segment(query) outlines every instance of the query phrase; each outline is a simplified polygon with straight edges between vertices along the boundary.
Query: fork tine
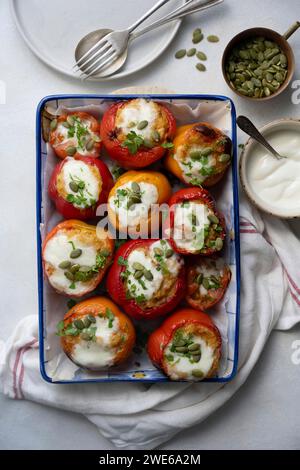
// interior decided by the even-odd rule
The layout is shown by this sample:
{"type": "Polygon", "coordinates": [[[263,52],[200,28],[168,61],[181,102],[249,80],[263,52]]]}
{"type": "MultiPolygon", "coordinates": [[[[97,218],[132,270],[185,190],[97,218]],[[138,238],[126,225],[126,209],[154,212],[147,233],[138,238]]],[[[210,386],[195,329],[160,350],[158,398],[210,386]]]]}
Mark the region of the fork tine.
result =
{"type": "Polygon", "coordinates": [[[110,54],[105,58],[104,63],[102,57],[97,60],[98,61],[94,63],[91,70],[87,71],[81,73],[80,78],[87,78],[95,73],[102,68],[105,64],[109,63],[110,60],[112,60],[116,53],[112,50],[109,50],[110,54]]]}
{"type": "MultiPolygon", "coordinates": [[[[83,59],[84,59],[97,48],[100,46],[104,45],[105,42],[107,42],[106,35],[102,38],[102,39],[98,41],[85,53],[81,56],[75,64],[74,67],[78,66],[79,68],[79,65],[83,59]]],[[[110,34],[109,32],[108,34],[110,34]]]]}
{"type": "MultiPolygon", "coordinates": [[[[110,62],[113,62],[116,57],[117,57],[117,53],[115,52],[110,56],[101,64],[95,69],[90,72],[90,73],[83,77],[84,81],[85,80],[96,73],[97,72],[110,62]]],[[[82,75],[84,75],[83,73],[82,75]]]]}
{"type": "Polygon", "coordinates": [[[81,69],[84,74],[86,74],[90,71],[100,62],[108,56],[111,55],[112,52],[114,52],[114,50],[111,45],[110,45],[109,49],[103,54],[102,54],[95,59],[90,65],[83,70],[81,69]]]}
{"type": "Polygon", "coordinates": [[[111,47],[111,44],[107,41],[104,46],[99,49],[99,50],[97,49],[92,56],[87,58],[84,62],[80,64],[80,66],[75,65],[73,68],[77,67],[78,71],[77,69],[76,72],[83,69],[90,61],[98,56],[103,52],[109,47],[111,47]]]}

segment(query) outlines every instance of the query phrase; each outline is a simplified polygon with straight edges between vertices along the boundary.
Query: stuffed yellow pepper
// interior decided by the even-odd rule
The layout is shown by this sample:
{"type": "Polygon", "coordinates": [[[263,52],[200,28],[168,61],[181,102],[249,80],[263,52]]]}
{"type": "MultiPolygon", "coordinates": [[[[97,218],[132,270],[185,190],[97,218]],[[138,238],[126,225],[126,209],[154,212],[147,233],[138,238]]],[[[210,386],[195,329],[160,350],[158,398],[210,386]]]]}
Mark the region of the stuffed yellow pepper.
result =
{"type": "Polygon", "coordinates": [[[108,215],[110,223],[119,231],[129,233],[138,232],[142,235],[147,234],[149,230],[158,230],[161,218],[159,212],[158,214],[152,205],[159,205],[168,201],[172,192],[170,184],[164,175],[158,172],[150,171],[128,171],[119,178],[109,194],[108,201],[108,215]]]}
{"type": "Polygon", "coordinates": [[[77,298],[85,295],[93,291],[102,280],[108,268],[111,263],[114,249],[114,240],[110,238],[109,233],[102,228],[87,224],[81,221],[72,219],[63,221],[57,225],[48,233],[43,244],[42,254],[45,274],[50,284],[58,293],[77,298]]]}
{"type": "Polygon", "coordinates": [[[201,121],[200,123],[185,125],[178,128],[175,138],[173,142],[174,146],[169,151],[165,161],[166,168],[184,183],[188,185],[209,187],[217,183],[223,176],[231,161],[232,145],[230,138],[221,131],[209,124],[201,121]]]}

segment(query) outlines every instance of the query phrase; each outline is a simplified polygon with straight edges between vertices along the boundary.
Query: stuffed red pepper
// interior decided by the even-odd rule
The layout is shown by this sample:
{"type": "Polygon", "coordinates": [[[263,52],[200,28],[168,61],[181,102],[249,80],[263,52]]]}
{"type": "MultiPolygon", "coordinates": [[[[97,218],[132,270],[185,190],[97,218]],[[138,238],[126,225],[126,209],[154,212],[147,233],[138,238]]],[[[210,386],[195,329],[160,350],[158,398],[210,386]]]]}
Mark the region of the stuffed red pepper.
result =
{"type": "Polygon", "coordinates": [[[110,264],[112,259],[114,247],[114,241],[110,238],[109,233],[102,228],[87,224],[78,220],[67,220],[54,227],[46,237],[43,246],[42,254],[45,274],[52,287],[59,293],[74,297],[80,297],[94,290],[102,280],[106,271],[110,264]]]}
{"type": "Polygon", "coordinates": [[[49,142],[58,157],[63,159],[69,156],[75,156],[94,157],[99,157],[101,146],[100,132],[99,134],[100,127],[99,123],[95,117],[85,112],[72,112],[72,113],[60,115],[60,116],[53,119],[50,124],[50,131],[49,142]]]}
{"type": "Polygon", "coordinates": [[[132,240],[127,242],[119,248],[115,255],[114,262],[109,272],[107,280],[107,288],[109,293],[113,300],[121,306],[132,317],[138,319],[152,319],[166,314],[174,309],[185,294],[185,271],[183,259],[177,254],[174,251],[166,240],[140,239],[138,240],[132,240]]]}
{"type": "Polygon", "coordinates": [[[103,203],[107,202],[109,192],[113,186],[113,179],[108,169],[104,163],[98,159],[87,157],[75,157],[77,158],[67,157],[55,167],[50,180],[48,189],[50,198],[54,201],[57,211],[61,213],[66,219],[74,218],[82,220],[88,219],[94,217],[98,206],[103,203]]]}
{"type": "Polygon", "coordinates": [[[173,194],[169,201],[170,211],[169,219],[166,223],[165,234],[170,237],[170,242],[173,248],[179,253],[187,255],[192,254],[210,255],[222,249],[225,236],[225,221],[223,216],[217,211],[214,200],[207,190],[201,188],[193,187],[180,190],[173,194]]]}
{"type": "Polygon", "coordinates": [[[170,316],[163,322],[161,326],[150,335],[147,346],[148,354],[154,365],[159,368],[172,380],[179,380],[198,381],[215,375],[218,369],[221,353],[221,345],[222,343],[220,333],[209,316],[202,312],[191,309],[181,309],[170,316]]]}
{"type": "Polygon", "coordinates": [[[166,149],[172,146],[171,142],[175,134],[176,128],[176,124],[175,119],[170,110],[164,105],[160,103],[142,98],[138,98],[113,104],[105,113],[102,120],[100,134],[104,145],[112,159],[117,161],[121,166],[129,169],[142,168],[151,164],[161,158],[165,153],[166,149]]]}
{"type": "Polygon", "coordinates": [[[186,300],[191,307],[201,310],[209,309],[222,300],[229,284],[231,279],[231,271],[229,267],[222,258],[206,258],[200,257],[191,262],[187,269],[187,293],[186,300]]]}

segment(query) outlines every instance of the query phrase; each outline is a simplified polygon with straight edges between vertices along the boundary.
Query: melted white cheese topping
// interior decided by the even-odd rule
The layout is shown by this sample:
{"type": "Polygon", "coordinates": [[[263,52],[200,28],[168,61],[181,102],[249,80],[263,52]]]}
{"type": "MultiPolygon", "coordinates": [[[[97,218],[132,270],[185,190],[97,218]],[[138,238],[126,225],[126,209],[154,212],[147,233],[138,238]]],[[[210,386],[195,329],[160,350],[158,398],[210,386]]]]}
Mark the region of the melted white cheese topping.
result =
{"type": "MultiPolygon", "coordinates": [[[[158,191],[156,186],[152,184],[148,183],[140,182],[139,184],[141,191],[141,203],[137,203],[133,205],[128,209],[127,206],[129,200],[128,196],[118,196],[119,192],[114,196],[110,197],[109,202],[110,207],[117,215],[119,219],[119,224],[123,227],[135,227],[140,223],[142,219],[148,219],[148,213],[152,204],[156,204],[158,200],[158,191]]],[[[127,190],[131,190],[131,182],[128,182],[118,188],[117,191],[127,190]]]]}
{"type": "Polygon", "coordinates": [[[90,165],[87,164],[79,160],[76,160],[68,157],[67,162],[63,166],[62,173],[64,184],[65,191],[69,194],[76,196],[78,196],[79,192],[73,192],[69,185],[72,180],[77,183],[82,180],[85,184],[85,188],[81,190],[83,196],[87,201],[86,203],[82,202],[79,204],[74,202],[73,205],[78,208],[84,208],[92,205],[98,200],[99,196],[99,179],[91,169],[90,165]]]}
{"type": "Polygon", "coordinates": [[[145,139],[151,139],[151,135],[154,130],[156,130],[155,126],[155,122],[158,117],[158,113],[157,106],[153,101],[148,101],[142,98],[130,101],[126,104],[120,109],[119,118],[117,123],[117,127],[119,127],[126,136],[130,131],[134,131],[145,139]],[[147,121],[148,125],[144,129],[138,130],[137,125],[142,121],[147,121]],[[131,126],[133,122],[135,125],[131,126]]]}
{"type": "Polygon", "coordinates": [[[204,246],[204,228],[209,226],[211,222],[209,221],[208,216],[213,213],[205,204],[197,203],[191,201],[183,205],[178,203],[175,209],[174,222],[174,228],[173,237],[177,246],[190,252],[197,252],[204,246]],[[196,224],[194,223],[196,219],[196,224]]]}
{"type": "MultiPolygon", "coordinates": [[[[64,138],[63,142],[64,144],[68,144],[70,146],[74,146],[77,148],[77,152],[84,156],[91,153],[91,151],[89,151],[85,148],[82,148],[78,146],[79,143],[77,138],[76,131],[73,137],[69,137],[68,135],[69,129],[64,126],[62,122],[59,122],[56,129],[55,133],[62,135],[64,138]]],[[[88,132],[86,135],[87,138],[95,137],[95,140],[99,138],[95,133],[91,131],[91,125],[90,121],[86,120],[80,120],[81,122],[81,126],[86,128],[88,132]]],[[[75,130],[76,128],[76,122],[75,124],[75,130]]],[[[60,144],[55,144],[58,145],[60,144]]]]}
{"type": "MultiPolygon", "coordinates": [[[[168,271],[175,276],[178,274],[183,262],[182,258],[180,258],[180,256],[174,252],[173,255],[168,258],[167,258],[163,255],[164,262],[168,271]]],[[[167,250],[171,249],[170,245],[167,241],[163,240],[159,240],[155,242],[150,246],[150,256],[155,260],[155,264],[157,261],[155,257],[155,249],[158,248],[162,250],[164,254],[165,254],[167,250]]]]}
{"type": "Polygon", "coordinates": [[[183,156],[184,146],[180,146],[175,154],[174,153],[174,158],[177,162],[183,172],[183,176],[186,182],[189,183],[193,180],[199,184],[205,181],[210,175],[206,174],[214,167],[216,163],[216,159],[211,155],[205,156],[200,160],[193,160],[190,156],[191,153],[197,151],[202,151],[205,147],[194,145],[189,148],[188,154],[185,159],[183,156]]]}
{"type": "Polygon", "coordinates": [[[63,261],[68,260],[74,263],[78,263],[81,266],[95,266],[97,251],[94,246],[89,246],[82,243],[77,237],[73,237],[72,239],[68,238],[64,231],[58,231],[56,235],[51,238],[47,243],[44,252],[44,261],[53,267],[53,272],[49,277],[49,281],[53,287],[59,291],[62,291],[68,294],[75,294],[77,295],[85,292],[90,282],[76,282],[76,286],[75,289],[70,288],[71,282],[65,277],[63,269],[59,268],[59,264],[63,261]],[[72,246],[69,242],[71,239],[76,247],[83,250],[81,256],[75,259],[70,259],[70,254],[72,250],[72,246]]]}
{"type": "MultiPolygon", "coordinates": [[[[128,270],[130,274],[127,279],[127,284],[128,288],[133,289],[134,297],[142,295],[147,300],[151,299],[156,292],[161,288],[164,279],[164,275],[156,258],[154,250],[156,248],[160,248],[164,253],[171,248],[168,242],[157,241],[152,244],[148,253],[146,253],[142,250],[133,250],[128,257],[128,270]],[[153,276],[153,280],[148,280],[143,276],[140,281],[134,278],[134,274],[135,270],[133,265],[136,262],[140,263],[145,269],[150,271],[153,276]]],[[[165,266],[170,273],[175,276],[178,274],[183,262],[183,261],[174,251],[173,255],[167,258],[163,255],[163,258],[165,266]]]]}
{"type": "MultiPolygon", "coordinates": [[[[224,262],[221,258],[213,261],[208,260],[200,266],[197,267],[196,270],[198,273],[202,273],[205,278],[206,276],[206,278],[211,276],[222,277],[224,273],[224,262]]],[[[199,287],[200,294],[204,296],[207,295],[208,291],[202,284],[199,287]]]]}
{"type": "Polygon", "coordinates": [[[164,352],[164,356],[173,357],[174,359],[173,361],[167,360],[168,374],[172,380],[178,380],[182,379],[193,380],[202,380],[195,378],[192,374],[192,370],[200,370],[203,374],[203,378],[208,374],[213,364],[214,358],[214,350],[199,336],[194,335],[193,338],[194,343],[200,344],[201,352],[201,357],[199,362],[194,363],[187,357],[175,352],[172,352],[171,349],[172,342],[169,343],[164,352]]]}
{"type": "Polygon", "coordinates": [[[96,337],[96,341],[86,341],[81,339],[75,346],[72,353],[72,357],[75,362],[87,368],[94,369],[109,367],[113,365],[116,353],[116,349],[111,346],[111,341],[114,333],[118,332],[119,326],[119,320],[115,316],[110,329],[108,319],[104,317],[102,318],[96,317],[96,323],[95,325],[97,329],[95,335],[96,337]]]}
{"type": "Polygon", "coordinates": [[[145,299],[149,299],[153,297],[154,293],[158,291],[162,283],[163,279],[163,275],[159,270],[158,272],[156,268],[151,257],[147,256],[142,250],[133,250],[128,257],[128,268],[131,273],[127,280],[127,285],[131,287],[134,286],[134,297],[144,295],[145,299]],[[153,276],[153,280],[149,281],[143,277],[140,281],[135,279],[133,274],[135,271],[133,267],[133,263],[137,262],[143,265],[145,269],[150,270],[153,276]],[[144,286],[140,284],[144,282],[144,286]]]}

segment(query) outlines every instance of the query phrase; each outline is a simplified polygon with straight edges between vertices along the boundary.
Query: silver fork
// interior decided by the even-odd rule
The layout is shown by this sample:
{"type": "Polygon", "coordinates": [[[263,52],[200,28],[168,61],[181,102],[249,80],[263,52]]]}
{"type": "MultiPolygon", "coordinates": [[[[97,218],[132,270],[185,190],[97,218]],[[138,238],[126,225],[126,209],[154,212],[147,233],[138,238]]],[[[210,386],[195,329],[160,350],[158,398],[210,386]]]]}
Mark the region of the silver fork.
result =
{"type": "MultiPolygon", "coordinates": [[[[115,61],[124,51],[128,45],[131,33],[147,18],[155,11],[166,2],[167,1],[159,2],[141,18],[131,26],[125,30],[121,31],[114,31],[108,34],[85,53],[77,62],[75,66],[82,70],[85,67],[80,76],[86,79],[100,71],[101,69],[115,61]]],[[[189,9],[199,5],[199,1],[195,0],[186,0],[185,4],[178,7],[162,19],[156,21],[167,20],[170,16],[170,21],[177,18],[175,15],[189,11],[189,9]]],[[[203,0],[201,0],[200,4],[203,5],[203,0]]]]}
{"type": "MultiPolygon", "coordinates": [[[[135,30],[138,26],[161,7],[171,0],[160,0],[140,18],[129,27],[127,29],[119,31],[113,31],[97,42],[77,61],[73,68],[81,69],[88,64],[88,66],[83,75],[96,65],[98,61],[96,59],[98,58],[102,60],[107,57],[106,63],[113,61],[115,57],[123,52],[126,47],[127,42],[126,40],[131,32],[135,30]],[[91,62],[94,58],[96,61],[91,62]]],[[[101,65],[105,67],[105,64],[101,65]]],[[[95,71],[91,72],[95,74],[95,71]]],[[[189,2],[193,0],[189,0],[189,2]]]]}

